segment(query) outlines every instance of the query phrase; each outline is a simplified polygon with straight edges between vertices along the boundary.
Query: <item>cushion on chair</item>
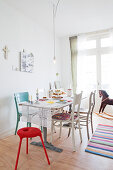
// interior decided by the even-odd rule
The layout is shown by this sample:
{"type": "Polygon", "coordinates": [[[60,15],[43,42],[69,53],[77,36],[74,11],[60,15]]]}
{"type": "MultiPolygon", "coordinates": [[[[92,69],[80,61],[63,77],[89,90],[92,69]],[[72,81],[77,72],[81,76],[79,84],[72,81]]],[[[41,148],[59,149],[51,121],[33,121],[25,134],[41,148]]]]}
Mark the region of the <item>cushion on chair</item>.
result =
{"type": "MultiPolygon", "coordinates": [[[[66,113],[64,112],[62,113],[58,113],[52,116],[52,119],[61,120],[66,120],[70,119],[71,114],[70,113],[66,113]]],[[[78,117],[75,115],[74,118],[75,119],[78,117]]]]}
{"type": "Polygon", "coordinates": [[[20,138],[30,138],[38,136],[41,136],[41,130],[37,128],[33,127],[25,127],[20,129],[17,131],[17,135],[18,134],[20,138]]]}

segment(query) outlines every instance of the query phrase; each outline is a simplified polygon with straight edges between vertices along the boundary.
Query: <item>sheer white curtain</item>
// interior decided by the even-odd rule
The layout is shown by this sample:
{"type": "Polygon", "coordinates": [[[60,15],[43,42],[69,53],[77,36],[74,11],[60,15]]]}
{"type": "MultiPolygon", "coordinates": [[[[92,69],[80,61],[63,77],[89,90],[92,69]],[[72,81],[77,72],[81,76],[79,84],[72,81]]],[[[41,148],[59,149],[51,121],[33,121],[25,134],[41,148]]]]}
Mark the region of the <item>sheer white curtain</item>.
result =
{"type": "Polygon", "coordinates": [[[110,97],[111,98],[113,98],[113,81],[112,77],[113,73],[113,29],[108,35],[107,37],[103,37],[101,40],[101,48],[102,46],[101,51],[101,89],[102,89],[106,90],[110,97]]]}
{"type": "Polygon", "coordinates": [[[89,40],[88,41],[87,36],[83,35],[79,36],[78,37],[78,45],[77,49],[78,47],[77,64],[77,91],[81,91],[81,89],[84,93],[86,95],[90,93],[90,91],[94,90],[96,87],[96,57],[95,50],[94,50],[96,47],[96,41],[94,40],[89,40]]]}
{"type": "Polygon", "coordinates": [[[77,45],[77,36],[73,36],[75,37],[71,37],[69,38],[70,42],[71,57],[71,66],[72,80],[73,94],[77,93],[76,92],[77,84],[77,52],[78,54],[77,45]]]}

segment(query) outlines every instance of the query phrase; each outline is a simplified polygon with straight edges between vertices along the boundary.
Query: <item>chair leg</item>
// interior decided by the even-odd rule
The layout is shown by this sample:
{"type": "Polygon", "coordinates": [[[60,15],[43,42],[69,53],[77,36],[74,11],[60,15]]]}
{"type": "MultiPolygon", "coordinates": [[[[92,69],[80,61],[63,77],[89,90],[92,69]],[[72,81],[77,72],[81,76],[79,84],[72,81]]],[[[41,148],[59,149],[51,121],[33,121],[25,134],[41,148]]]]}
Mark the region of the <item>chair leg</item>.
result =
{"type": "Polygon", "coordinates": [[[43,127],[41,125],[41,131],[43,134],[43,127]]]}
{"type": "Polygon", "coordinates": [[[28,138],[26,138],[26,154],[28,154],[28,138]]]}
{"type": "Polygon", "coordinates": [[[15,135],[16,135],[18,127],[19,121],[19,119],[17,119],[16,127],[15,131],[15,135]]]}
{"type": "Polygon", "coordinates": [[[80,138],[82,144],[82,137],[80,125],[80,120],[78,120],[78,125],[80,137],[80,138]]]}
{"type": "Polygon", "coordinates": [[[60,129],[59,138],[61,138],[62,126],[62,120],[60,123],[60,129]]]}
{"type": "Polygon", "coordinates": [[[51,126],[51,144],[52,142],[53,136],[53,132],[54,124],[53,126],[54,122],[52,119],[51,126]]]}
{"type": "Polygon", "coordinates": [[[92,113],[91,116],[91,124],[92,134],[93,132],[93,124],[92,117],[92,113]]]}
{"type": "Polygon", "coordinates": [[[87,135],[89,141],[89,132],[88,121],[88,117],[87,120],[86,124],[87,130],[87,135]]]}
{"type": "Polygon", "coordinates": [[[74,123],[72,123],[72,141],[73,147],[73,151],[76,151],[75,144],[75,143],[74,130],[74,123]]]}
{"type": "Polygon", "coordinates": [[[73,151],[76,151],[75,144],[74,131],[72,128],[72,141],[73,147],[73,151]]]}
{"type": "Polygon", "coordinates": [[[68,138],[70,136],[71,128],[69,128],[68,134],[68,138]]]}
{"type": "Polygon", "coordinates": [[[27,127],[31,127],[31,123],[29,122],[27,122],[27,127]]]}
{"type": "Polygon", "coordinates": [[[55,126],[54,127],[54,133],[56,133],[55,126]]]}
{"type": "Polygon", "coordinates": [[[42,135],[40,136],[41,140],[44,150],[48,163],[50,166],[50,163],[46,149],[42,138],[42,135]]]}
{"type": "Polygon", "coordinates": [[[15,170],[17,170],[18,163],[20,152],[21,147],[22,139],[20,139],[18,151],[17,156],[15,167],[15,170]]]}

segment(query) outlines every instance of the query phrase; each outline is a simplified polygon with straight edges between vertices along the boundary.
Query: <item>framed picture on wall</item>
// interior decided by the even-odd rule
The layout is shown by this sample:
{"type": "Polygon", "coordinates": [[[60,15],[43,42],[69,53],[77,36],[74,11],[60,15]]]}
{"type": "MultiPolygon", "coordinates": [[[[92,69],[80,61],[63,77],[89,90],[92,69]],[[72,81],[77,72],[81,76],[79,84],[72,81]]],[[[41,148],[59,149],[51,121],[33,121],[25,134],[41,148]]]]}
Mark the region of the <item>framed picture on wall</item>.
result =
{"type": "Polygon", "coordinates": [[[32,73],[33,72],[34,64],[34,55],[31,53],[27,54],[29,53],[27,53],[23,50],[24,51],[20,53],[21,63],[20,69],[21,68],[20,70],[23,72],[27,72],[32,73]]]}

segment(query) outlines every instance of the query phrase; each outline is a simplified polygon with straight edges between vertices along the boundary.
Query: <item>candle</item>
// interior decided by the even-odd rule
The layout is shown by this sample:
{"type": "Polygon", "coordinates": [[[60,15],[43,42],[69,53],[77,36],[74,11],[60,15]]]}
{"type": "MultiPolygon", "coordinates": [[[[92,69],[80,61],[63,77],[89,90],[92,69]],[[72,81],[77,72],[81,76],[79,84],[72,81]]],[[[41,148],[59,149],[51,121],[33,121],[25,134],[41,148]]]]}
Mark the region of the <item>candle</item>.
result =
{"type": "Polygon", "coordinates": [[[30,94],[29,96],[29,103],[30,101],[30,94]]]}

